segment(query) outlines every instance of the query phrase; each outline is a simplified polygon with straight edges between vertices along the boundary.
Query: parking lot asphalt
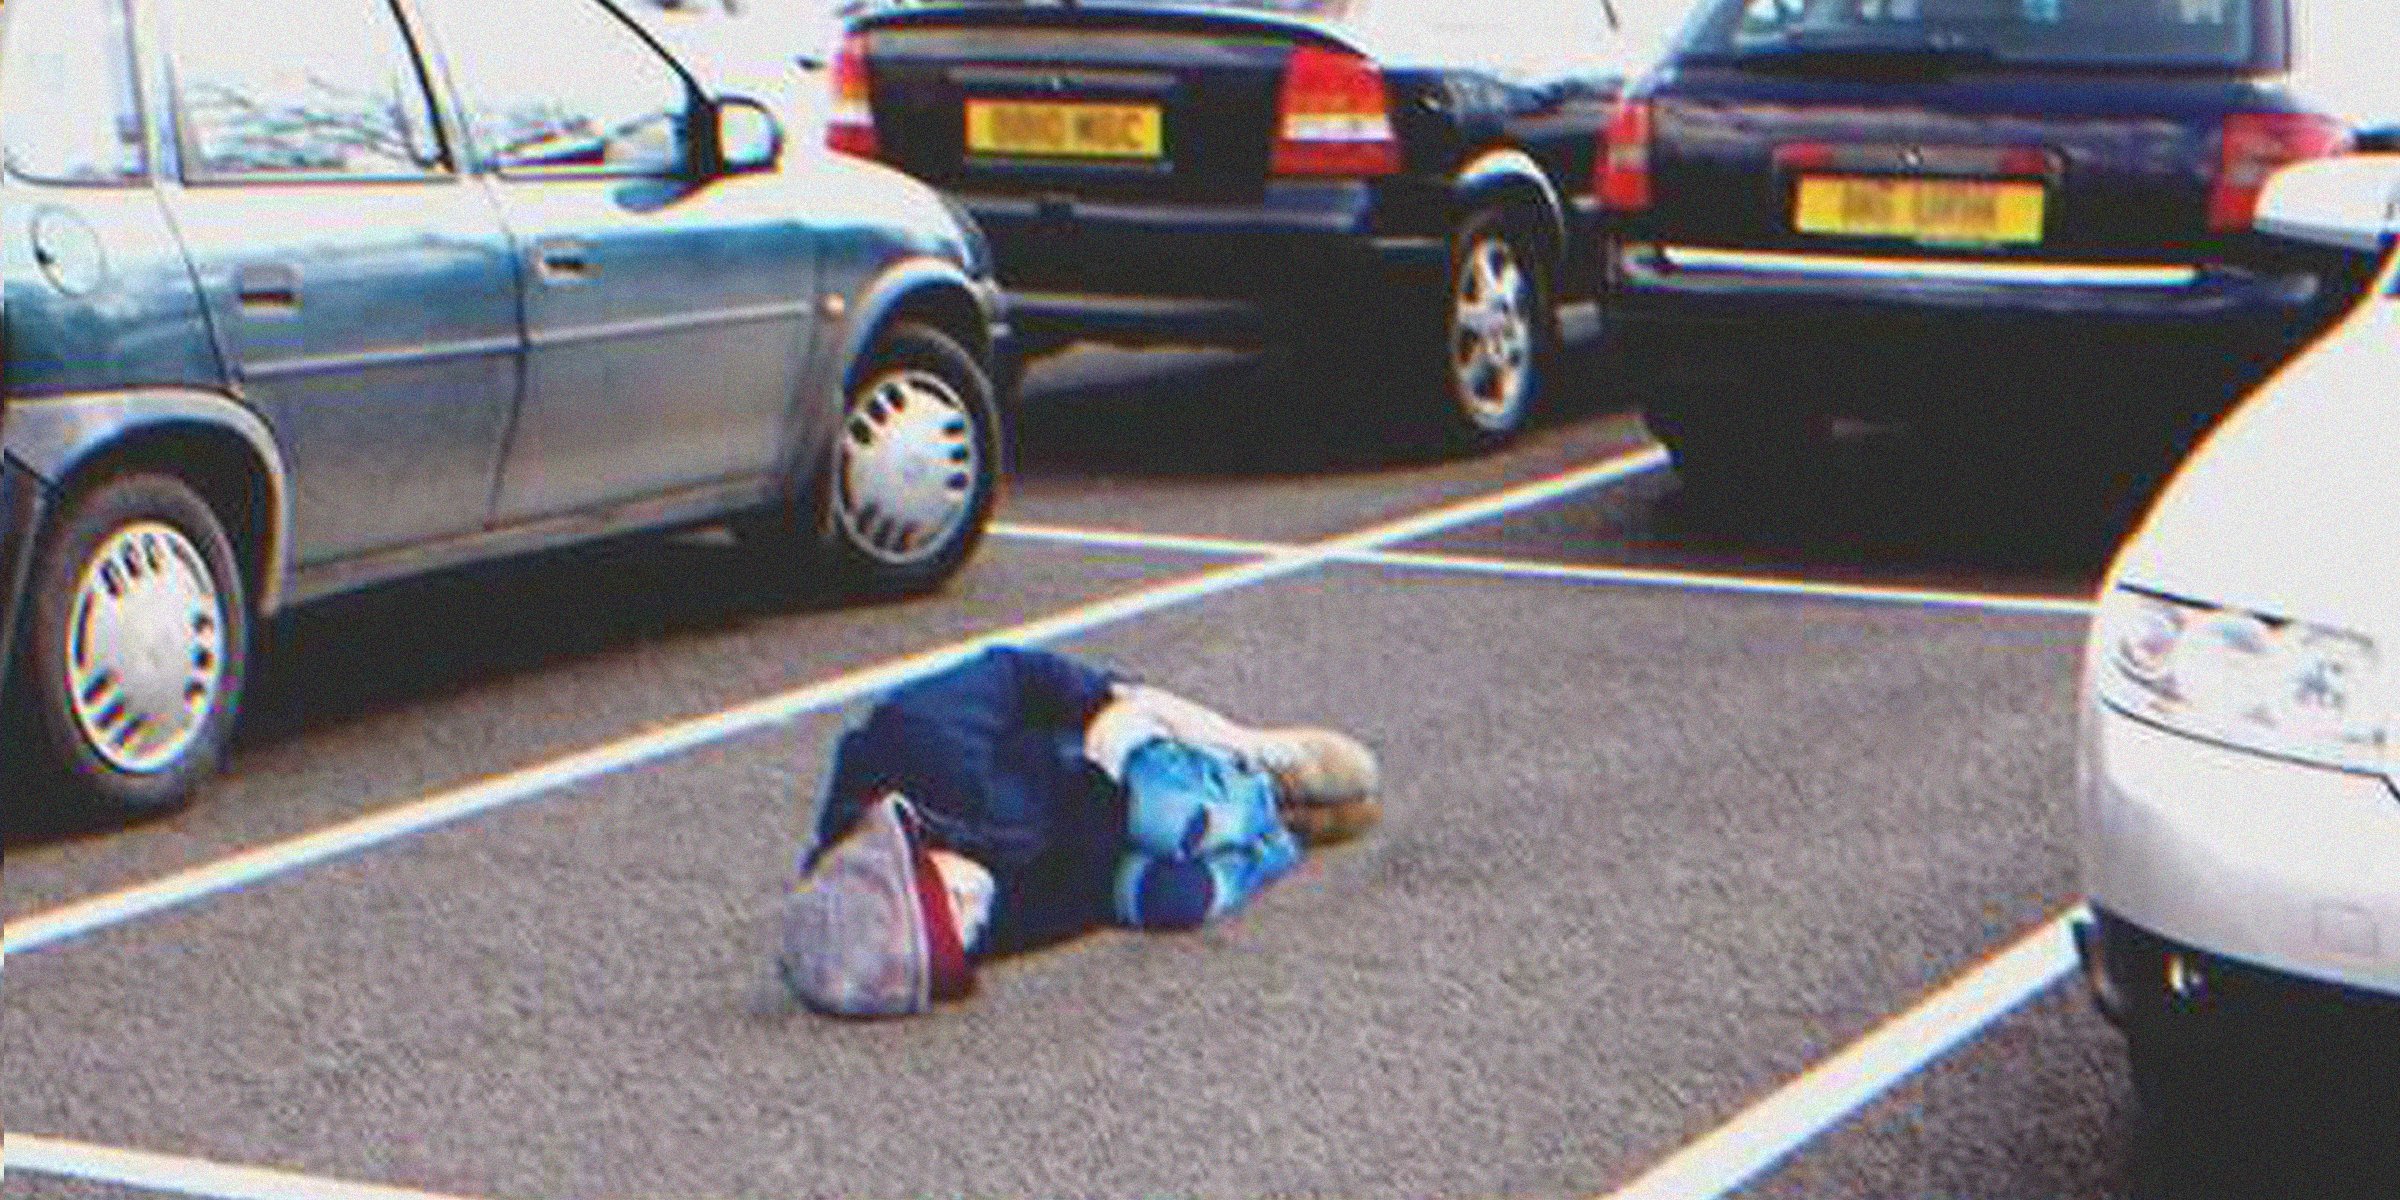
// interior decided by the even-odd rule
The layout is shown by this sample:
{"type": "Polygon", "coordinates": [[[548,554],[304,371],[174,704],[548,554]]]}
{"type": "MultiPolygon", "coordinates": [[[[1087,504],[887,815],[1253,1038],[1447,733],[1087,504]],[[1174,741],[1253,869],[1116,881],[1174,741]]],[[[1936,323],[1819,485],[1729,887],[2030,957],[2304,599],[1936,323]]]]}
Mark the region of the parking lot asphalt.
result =
{"type": "MultiPolygon", "coordinates": [[[[13,834],[3,889],[12,945],[4,1018],[10,1197],[161,1195],[58,1174],[137,1180],[118,1147],[188,1176],[199,1161],[300,1173],[290,1195],[341,1195],[339,1179],[467,1196],[1609,1194],[2076,903],[2068,779],[2079,611],[2117,530],[2068,490],[2026,487],[2014,468],[1959,473],[1874,445],[1843,452],[1829,485],[1848,499],[1793,507],[1766,529],[1727,529],[1688,512],[1596,360],[1579,359],[1580,399],[1505,453],[1447,464],[1327,435],[1247,356],[1076,351],[1037,372],[1002,527],[956,588],[912,603],[848,609],[761,594],[729,546],[706,535],[513,565],[350,598],[283,623],[232,766],[189,813],[135,829],[13,834]],[[1237,921],[1191,936],[1106,933],[988,967],[975,1000],[922,1021],[852,1026],[789,1011],[765,975],[772,911],[857,682],[894,662],[1066,612],[1057,642],[1260,721],[1326,720],[1360,732],[1387,760],[1389,822],[1366,843],[1322,854],[1237,921]],[[508,791],[510,802],[21,952],[19,934],[71,905],[258,848],[648,737],[659,750],[508,791]],[[818,697],[667,746],[658,732],[769,696],[818,697]]],[[[2063,984],[1845,1118],[1752,1183],[1757,1196],[2119,1195],[2128,1106],[2119,1044],[2063,984]]],[[[199,1195],[274,1195],[239,1171],[199,1195]]]]}

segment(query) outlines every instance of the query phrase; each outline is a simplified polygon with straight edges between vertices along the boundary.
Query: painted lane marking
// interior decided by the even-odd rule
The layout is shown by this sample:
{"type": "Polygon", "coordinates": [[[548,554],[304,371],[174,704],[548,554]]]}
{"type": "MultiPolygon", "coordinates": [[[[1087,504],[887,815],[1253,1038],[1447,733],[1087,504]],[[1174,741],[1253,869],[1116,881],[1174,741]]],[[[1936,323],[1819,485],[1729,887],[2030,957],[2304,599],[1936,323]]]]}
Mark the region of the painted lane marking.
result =
{"type": "Polygon", "coordinates": [[[1684,571],[1669,569],[1529,562],[1479,556],[1380,550],[1336,555],[1339,562],[1520,578],[1790,597],[1798,597],[2059,616],[2089,617],[2095,607],[2091,599],[1820,582],[1796,578],[1684,571]]]}
{"type": "Polygon", "coordinates": [[[222,1164],[207,1160],[137,1151],[10,1132],[0,1139],[0,1158],[8,1171],[22,1171],[221,1200],[464,1200],[436,1193],[318,1178],[280,1170],[222,1164]]]}
{"type": "Polygon", "coordinates": [[[0,957],[25,953],[428,831],[560,789],[797,719],[932,674],[996,645],[1049,643],[1194,601],[1303,573],[1354,554],[1479,522],[1656,469],[1667,461],[1663,450],[1651,447],[1310,545],[1293,553],[1212,570],[1189,578],[1150,587],[899,659],[445,791],[312,832],[244,851],[140,885],[76,902],[6,924],[0,957]]]}
{"type": "Polygon", "coordinates": [[[2077,970],[2071,927],[2089,911],[2081,906],[2047,923],[1957,977],[1909,1009],[1796,1078],[1607,1196],[1605,1200],[1716,1200],[1749,1183],[1930,1064],[1946,1056],[2077,970]]]}
{"type": "MultiPolygon", "coordinates": [[[[1811,598],[2088,618],[2095,604],[2087,598],[1821,582],[1797,578],[1513,559],[1487,556],[1377,549],[1335,553],[1332,559],[1345,564],[1554,581],[1811,598]]],[[[993,527],[992,533],[1005,538],[1108,549],[1176,551],[1237,557],[1265,557],[1312,552],[1310,547],[1300,544],[1010,523],[993,527]]]]}

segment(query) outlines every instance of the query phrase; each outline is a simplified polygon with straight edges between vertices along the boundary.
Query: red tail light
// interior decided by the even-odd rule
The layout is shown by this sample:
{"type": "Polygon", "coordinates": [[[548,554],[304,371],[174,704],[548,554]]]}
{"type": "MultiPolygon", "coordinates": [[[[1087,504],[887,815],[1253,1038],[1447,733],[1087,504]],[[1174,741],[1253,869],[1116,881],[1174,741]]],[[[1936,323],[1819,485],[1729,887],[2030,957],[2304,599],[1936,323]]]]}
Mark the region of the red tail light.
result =
{"type": "Polygon", "coordinates": [[[2225,122],[2223,154],[2210,208],[2211,232],[2232,233],[2248,231],[2255,222],[2258,204],[2269,178],[2280,168],[2298,162],[2346,153],[2353,144],[2352,134],[2342,122],[2322,115],[2303,113],[2254,113],[2233,115],[2225,122]]]}
{"type": "Polygon", "coordinates": [[[872,110],[866,39],[863,34],[854,33],[845,37],[835,58],[831,81],[833,100],[826,127],[826,143],[835,152],[870,158],[879,156],[879,146],[872,110]]]}
{"type": "Polygon", "coordinates": [[[1390,175],[1401,169],[1399,145],[1392,125],[1384,77],[1375,63],[1354,53],[1304,46],[1295,50],[1288,63],[1280,104],[1278,133],[1273,152],[1272,171],[1277,176],[1360,177],[1390,175]]]}
{"type": "Polygon", "coordinates": [[[1782,172],[1789,173],[1809,171],[1832,171],[1840,159],[1834,146],[1824,143],[1787,143],[1777,147],[1774,153],[1775,164],[1782,172]]]}
{"type": "Polygon", "coordinates": [[[1620,103],[1603,137],[1596,168],[1595,191],[1603,209],[1618,212],[1637,212],[1649,209],[1654,201],[1651,155],[1654,129],[1654,108],[1648,100],[1620,103]]]}

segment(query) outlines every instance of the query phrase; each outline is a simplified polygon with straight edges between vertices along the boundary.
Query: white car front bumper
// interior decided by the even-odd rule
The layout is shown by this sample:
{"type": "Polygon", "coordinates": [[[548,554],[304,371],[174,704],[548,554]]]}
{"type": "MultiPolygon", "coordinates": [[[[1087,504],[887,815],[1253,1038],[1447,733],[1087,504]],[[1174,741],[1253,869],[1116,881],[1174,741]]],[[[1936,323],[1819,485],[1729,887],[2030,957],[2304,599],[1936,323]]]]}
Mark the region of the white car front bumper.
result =
{"type": "Polygon", "coordinates": [[[2400,792],[2384,778],[2299,765],[2170,733],[2105,708],[2086,713],[2080,800],[2087,890],[2094,906],[2162,936],[2205,952],[2308,979],[2400,997],[2400,792]]]}

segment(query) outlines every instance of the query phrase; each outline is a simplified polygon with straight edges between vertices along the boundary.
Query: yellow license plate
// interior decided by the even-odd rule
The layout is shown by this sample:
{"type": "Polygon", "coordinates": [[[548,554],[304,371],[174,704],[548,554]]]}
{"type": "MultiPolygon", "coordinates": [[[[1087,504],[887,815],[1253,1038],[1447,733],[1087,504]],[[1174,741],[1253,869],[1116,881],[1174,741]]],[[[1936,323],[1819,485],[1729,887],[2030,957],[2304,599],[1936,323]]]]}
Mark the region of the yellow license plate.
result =
{"type": "Polygon", "coordinates": [[[2040,183],[1811,176],[1800,180],[1794,224],[1801,233],[1839,236],[1901,238],[1924,243],[1959,244],[2039,244],[2043,238],[2047,192],[2040,183]]]}
{"type": "Polygon", "coordinates": [[[1161,159],[1164,153],[1162,109],[1157,105],[1078,102],[1033,102],[970,100],[966,106],[966,148],[971,154],[1031,157],[1141,159],[1161,159]]]}

